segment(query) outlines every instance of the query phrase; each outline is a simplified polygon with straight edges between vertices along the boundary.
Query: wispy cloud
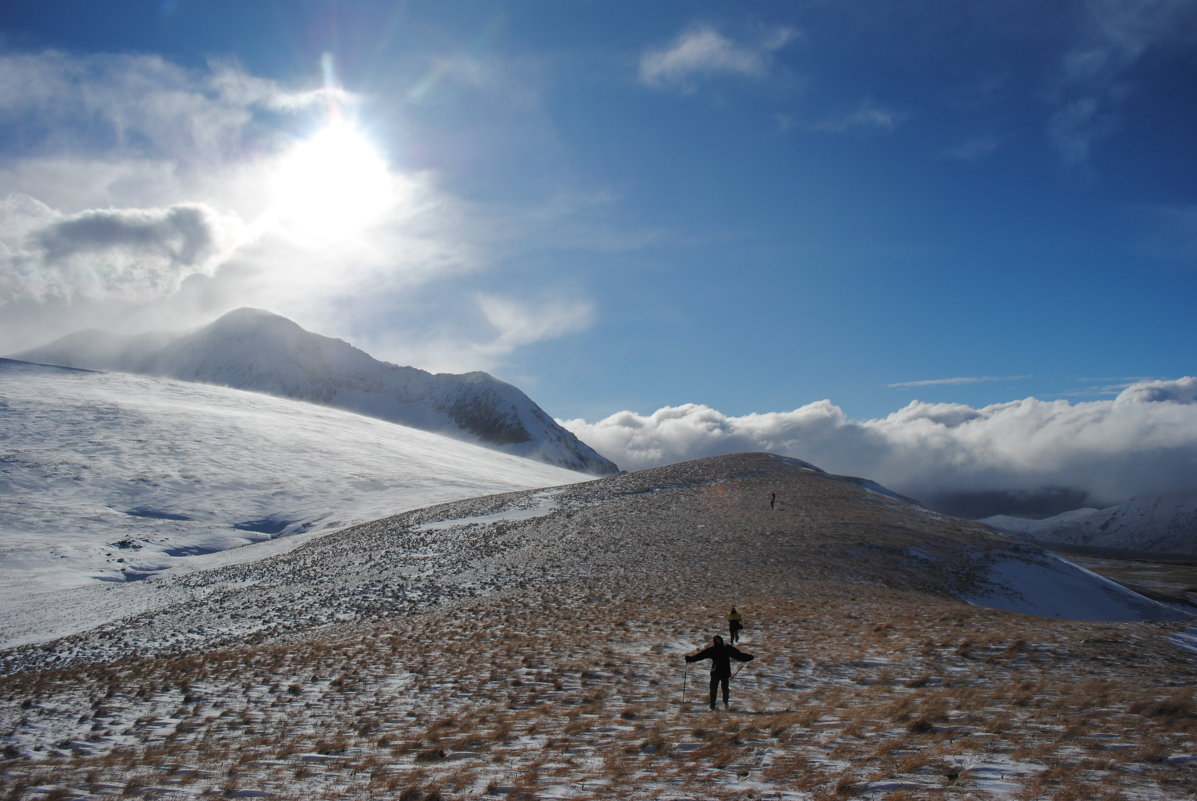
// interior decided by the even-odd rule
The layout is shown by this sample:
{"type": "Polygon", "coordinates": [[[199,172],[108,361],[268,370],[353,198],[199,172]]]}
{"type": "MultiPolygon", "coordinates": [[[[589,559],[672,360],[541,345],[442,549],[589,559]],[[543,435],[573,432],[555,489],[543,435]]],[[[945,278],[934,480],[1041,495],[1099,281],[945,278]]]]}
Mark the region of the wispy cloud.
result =
{"type": "Polygon", "coordinates": [[[1013,376],[988,376],[954,377],[938,379],[920,380],[893,383],[886,385],[890,388],[917,388],[946,385],[961,385],[988,382],[1025,380],[1034,377],[1030,375],[1015,375],[1013,376]]]}
{"type": "Polygon", "coordinates": [[[208,69],[187,69],[154,55],[101,54],[79,55],[55,51],[4,54],[0,60],[0,115],[13,134],[38,142],[37,150],[81,154],[125,152],[144,157],[168,157],[183,167],[209,165],[241,153],[249,139],[273,136],[269,128],[254,125],[257,111],[298,111],[321,108],[327,100],[328,89],[298,90],[244,73],[231,65],[213,62],[208,69]],[[48,130],[50,135],[33,136],[48,130]]]}
{"type": "Polygon", "coordinates": [[[497,330],[497,336],[490,342],[476,347],[484,352],[499,354],[509,353],[517,347],[555,338],[587,329],[593,324],[595,313],[594,305],[588,301],[574,300],[550,300],[538,304],[490,294],[478,293],[475,298],[479,309],[488,322],[497,330]]]}
{"type": "Polygon", "coordinates": [[[1112,97],[1106,98],[1090,95],[1068,101],[1054,113],[1049,123],[1049,134],[1054,146],[1066,163],[1078,166],[1089,161],[1094,143],[1113,134],[1118,129],[1120,122],[1114,107],[1117,103],[1112,97]]]}
{"type": "Polygon", "coordinates": [[[1088,162],[1095,144],[1115,133],[1122,124],[1122,109],[1127,97],[1136,90],[1129,74],[1145,55],[1163,42],[1180,40],[1191,46],[1197,43],[1194,24],[1197,19],[1197,6],[1187,0],[1141,0],[1129,3],[1121,0],[1089,0],[1084,6],[1085,14],[1076,44],[1062,56],[1055,78],[1053,96],[1055,108],[1048,122],[1048,138],[1067,164],[1078,165],[1088,162]]]}
{"type": "Polygon", "coordinates": [[[968,138],[945,150],[945,156],[952,160],[970,163],[980,162],[992,156],[1008,141],[1009,137],[992,133],[983,133],[968,138]]]}
{"type": "Polygon", "coordinates": [[[769,71],[773,52],[782,48],[795,38],[797,32],[788,28],[779,28],[754,41],[736,42],[708,25],[687,30],[665,47],[649,50],[640,57],[639,79],[647,85],[660,88],[672,88],[690,92],[699,79],[722,75],[749,78],[760,78],[769,71]]]}
{"type": "Polygon", "coordinates": [[[1144,237],[1143,248],[1152,257],[1197,268],[1197,204],[1183,206],[1159,207],[1143,210],[1139,216],[1145,221],[1146,232],[1144,237]]]}
{"type": "Polygon", "coordinates": [[[852,110],[830,116],[813,126],[813,130],[834,133],[854,131],[863,132],[891,132],[908,117],[906,113],[895,108],[885,106],[870,98],[865,98],[852,110]]]}
{"type": "MultiPolygon", "coordinates": [[[[520,348],[583,331],[594,325],[598,316],[596,307],[589,299],[577,296],[512,297],[492,292],[464,292],[458,301],[435,309],[433,318],[412,324],[386,328],[372,326],[352,338],[355,344],[381,359],[406,364],[413,364],[434,372],[463,372],[481,370],[502,373],[512,365],[512,355],[520,348]]],[[[422,293],[432,304],[444,299],[445,292],[422,293]]],[[[393,312],[393,306],[387,305],[387,313],[393,312]]]]}

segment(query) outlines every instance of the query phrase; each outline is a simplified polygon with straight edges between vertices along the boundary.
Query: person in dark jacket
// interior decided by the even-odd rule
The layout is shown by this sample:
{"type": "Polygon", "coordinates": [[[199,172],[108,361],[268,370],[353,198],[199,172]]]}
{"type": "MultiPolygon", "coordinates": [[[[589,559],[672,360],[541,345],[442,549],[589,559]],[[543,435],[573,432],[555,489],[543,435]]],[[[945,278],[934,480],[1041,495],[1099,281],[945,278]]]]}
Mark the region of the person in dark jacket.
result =
{"type": "Polygon", "coordinates": [[[742,652],[733,646],[725,644],[721,636],[716,635],[713,639],[713,644],[698,653],[684,657],[687,664],[711,658],[712,664],[710,675],[709,703],[711,710],[715,709],[718,689],[721,685],[724,707],[727,708],[729,703],[729,682],[731,675],[730,663],[732,659],[742,662],[747,662],[753,659],[753,655],[742,652]]]}

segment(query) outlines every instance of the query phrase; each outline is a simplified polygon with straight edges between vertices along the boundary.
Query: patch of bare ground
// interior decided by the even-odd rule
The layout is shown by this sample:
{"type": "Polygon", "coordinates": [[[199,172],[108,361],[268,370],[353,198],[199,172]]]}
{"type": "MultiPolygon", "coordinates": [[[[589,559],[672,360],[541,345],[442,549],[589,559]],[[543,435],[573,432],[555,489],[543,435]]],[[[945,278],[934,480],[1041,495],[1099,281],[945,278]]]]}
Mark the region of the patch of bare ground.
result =
{"type": "Polygon", "coordinates": [[[467,575],[487,591],[237,644],[28,670],[0,679],[0,798],[18,801],[53,798],[505,799],[1197,799],[1197,718],[1194,658],[1166,641],[1177,624],[1069,622],[985,610],[952,600],[942,588],[967,576],[895,571],[897,548],[917,535],[921,551],[949,552],[972,531],[964,520],[938,522],[919,532],[909,516],[815,474],[785,480],[750,461],[728,480],[671,472],[600,482],[603,503],[578,503],[503,531],[512,541],[467,575]],[[749,625],[739,647],[757,656],[732,680],[730,710],[706,711],[706,670],[681,658],[724,628],[723,616],[734,603],[749,625]],[[768,509],[769,492],[778,491],[782,509],[768,509]]]}

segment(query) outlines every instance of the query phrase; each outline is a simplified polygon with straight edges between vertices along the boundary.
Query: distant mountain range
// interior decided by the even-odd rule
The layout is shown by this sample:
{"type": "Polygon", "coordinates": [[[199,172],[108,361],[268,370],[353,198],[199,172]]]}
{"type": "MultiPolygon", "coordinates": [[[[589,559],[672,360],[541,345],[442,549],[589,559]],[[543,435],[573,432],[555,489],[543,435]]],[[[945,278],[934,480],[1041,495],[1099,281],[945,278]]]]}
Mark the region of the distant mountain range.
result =
{"type": "Polygon", "coordinates": [[[1026,519],[1002,515],[983,519],[984,523],[1005,532],[1019,535],[1053,549],[1147,556],[1197,558],[1197,490],[1150,496],[1136,497],[1118,505],[1101,509],[1081,508],[1040,520],[1026,519]]]}
{"type": "Polygon", "coordinates": [[[123,372],[231,387],[329,406],[486,445],[508,453],[595,475],[617,474],[619,468],[562,427],[517,388],[486,373],[438,374],[380,361],[343,341],[308,332],[287,318],[262,310],[243,308],[228,313],[207,326],[185,334],[158,332],[136,335],[119,335],[96,330],[76,332],[45,346],[14,355],[18,360],[94,370],[123,372]]]}

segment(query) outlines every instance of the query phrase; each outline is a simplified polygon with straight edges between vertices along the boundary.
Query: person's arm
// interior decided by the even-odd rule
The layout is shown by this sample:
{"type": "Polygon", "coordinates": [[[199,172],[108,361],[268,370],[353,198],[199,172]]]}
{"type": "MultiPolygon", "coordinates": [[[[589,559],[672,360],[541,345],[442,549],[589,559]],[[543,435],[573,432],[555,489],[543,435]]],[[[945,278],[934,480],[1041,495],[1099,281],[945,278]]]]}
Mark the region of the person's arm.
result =
{"type": "Polygon", "coordinates": [[[754,659],[754,655],[748,654],[740,651],[732,647],[731,652],[731,656],[739,661],[744,662],[750,661],[754,659]]]}
{"type": "Polygon", "coordinates": [[[685,655],[685,661],[689,663],[699,661],[710,658],[711,654],[710,653],[712,649],[708,647],[696,654],[692,655],[685,655]]]}

